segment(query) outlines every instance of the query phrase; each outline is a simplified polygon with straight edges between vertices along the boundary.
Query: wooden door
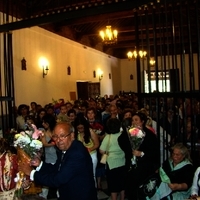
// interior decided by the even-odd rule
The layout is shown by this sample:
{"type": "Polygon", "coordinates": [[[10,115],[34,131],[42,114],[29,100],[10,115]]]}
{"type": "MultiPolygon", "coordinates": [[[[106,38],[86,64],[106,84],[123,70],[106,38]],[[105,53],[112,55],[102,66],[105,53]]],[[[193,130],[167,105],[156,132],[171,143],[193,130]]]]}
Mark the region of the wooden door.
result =
{"type": "Polygon", "coordinates": [[[77,82],[77,89],[78,99],[87,100],[88,98],[88,82],[77,82]]]}

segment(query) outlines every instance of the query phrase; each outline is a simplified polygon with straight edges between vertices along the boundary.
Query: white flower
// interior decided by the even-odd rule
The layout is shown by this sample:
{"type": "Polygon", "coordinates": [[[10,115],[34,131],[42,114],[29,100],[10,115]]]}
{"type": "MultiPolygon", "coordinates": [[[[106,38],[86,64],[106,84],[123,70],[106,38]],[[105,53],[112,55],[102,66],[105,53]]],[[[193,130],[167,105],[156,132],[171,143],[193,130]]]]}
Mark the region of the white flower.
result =
{"type": "Polygon", "coordinates": [[[32,131],[27,130],[25,131],[26,135],[27,135],[31,137],[32,135],[32,131]]]}
{"type": "Polygon", "coordinates": [[[42,148],[42,142],[38,140],[32,140],[30,144],[31,147],[33,147],[38,150],[42,148]]]}
{"type": "Polygon", "coordinates": [[[156,184],[156,180],[150,180],[148,184],[146,186],[147,191],[150,192],[151,191],[155,188],[156,184]]]}
{"type": "Polygon", "coordinates": [[[19,134],[15,134],[15,138],[16,140],[21,136],[20,132],[19,134]]]}
{"type": "Polygon", "coordinates": [[[143,138],[145,136],[142,130],[140,130],[137,135],[138,138],[143,138]]]}
{"type": "Polygon", "coordinates": [[[14,146],[20,145],[19,146],[27,145],[31,142],[30,137],[26,135],[16,134],[15,138],[16,140],[14,142],[14,146]]]}
{"type": "Polygon", "coordinates": [[[37,140],[37,139],[41,134],[42,132],[37,129],[35,125],[30,125],[32,126],[28,128],[31,130],[27,130],[20,132],[21,133],[15,135],[14,145],[15,147],[19,147],[24,150],[27,155],[31,157],[36,154],[39,153],[42,147],[43,146],[41,141],[37,140]]]}

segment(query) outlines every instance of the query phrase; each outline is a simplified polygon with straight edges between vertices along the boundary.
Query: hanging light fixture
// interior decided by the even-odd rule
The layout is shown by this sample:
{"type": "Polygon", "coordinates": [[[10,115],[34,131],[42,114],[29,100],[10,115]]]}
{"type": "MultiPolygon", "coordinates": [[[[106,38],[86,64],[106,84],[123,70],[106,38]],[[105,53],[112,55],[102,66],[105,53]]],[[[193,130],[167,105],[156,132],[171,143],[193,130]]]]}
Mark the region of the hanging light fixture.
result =
{"type": "Polygon", "coordinates": [[[139,56],[141,58],[145,58],[147,54],[147,51],[143,51],[141,50],[137,51],[136,48],[136,46],[134,51],[129,51],[127,54],[127,56],[129,60],[134,59],[135,59],[139,56]]]}
{"type": "Polygon", "coordinates": [[[150,58],[150,62],[149,60],[150,65],[154,66],[156,61],[155,62],[154,58],[150,58]]]}
{"type": "Polygon", "coordinates": [[[111,25],[107,25],[105,30],[101,30],[99,33],[100,37],[101,37],[104,44],[108,45],[117,43],[117,39],[118,31],[116,30],[112,30],[111,25]]]}

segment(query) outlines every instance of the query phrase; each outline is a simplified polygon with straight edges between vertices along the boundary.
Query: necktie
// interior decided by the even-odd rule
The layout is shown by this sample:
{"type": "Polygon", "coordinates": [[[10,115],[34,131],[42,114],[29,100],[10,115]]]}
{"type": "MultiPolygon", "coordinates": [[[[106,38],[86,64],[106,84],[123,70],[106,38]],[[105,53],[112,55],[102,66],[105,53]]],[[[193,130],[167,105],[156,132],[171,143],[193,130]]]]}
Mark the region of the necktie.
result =
{"type": "Polygon", "coordinates": [[[65,152],[62,152],[61,159],[59,166],[58,171],[60,171],[61,166],[64,160],[64,158],[65,152]]]}

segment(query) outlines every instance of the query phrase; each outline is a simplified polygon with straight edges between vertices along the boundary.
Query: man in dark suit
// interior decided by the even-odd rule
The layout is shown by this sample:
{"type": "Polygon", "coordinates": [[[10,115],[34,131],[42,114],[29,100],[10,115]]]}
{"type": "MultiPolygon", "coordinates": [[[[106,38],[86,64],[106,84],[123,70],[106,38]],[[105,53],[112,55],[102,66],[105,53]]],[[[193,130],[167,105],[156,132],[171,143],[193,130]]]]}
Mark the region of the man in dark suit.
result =
{"type": "Polygon", "coordinates": [[[35,181],[38,184],[50,187],[54,187],[58,189],[59,195],[59,200],[97,200],[97,194],[96,190],[93,176],[92,163],[91,157],[82,143],[74,139],[74,131],[72,126],[65,122],[61,122],[56,125],[54,131],[52,138],[53,138],[59,150],[60,150],[57,161],[54,165],[48,164],[41,161],[37,158],[31,161],[31,165],[36,167],[35,171],[31,166],[30,168],[30,163],[21,163],[18,168],[26,174],[26,175],[30,175],[30,179],[35,181]]]}

